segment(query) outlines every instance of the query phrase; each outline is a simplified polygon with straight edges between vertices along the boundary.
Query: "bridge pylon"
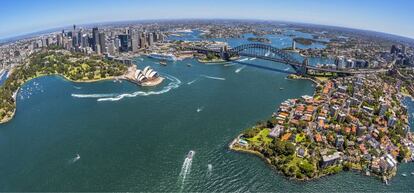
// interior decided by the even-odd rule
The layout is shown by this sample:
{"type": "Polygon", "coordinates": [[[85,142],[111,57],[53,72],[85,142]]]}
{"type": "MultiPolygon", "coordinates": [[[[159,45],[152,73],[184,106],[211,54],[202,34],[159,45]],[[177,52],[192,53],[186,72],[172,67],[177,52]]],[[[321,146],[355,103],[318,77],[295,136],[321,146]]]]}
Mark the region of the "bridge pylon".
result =
{"type": "Polygon", "coordinates": [[[305,58],[302,63],[302,66],[300,67],[296,67],[295,69],[298,74],[303,75],[307,75],[308,70],[307,66],[309,65],[309,61],[308,58],[305,58]]]}

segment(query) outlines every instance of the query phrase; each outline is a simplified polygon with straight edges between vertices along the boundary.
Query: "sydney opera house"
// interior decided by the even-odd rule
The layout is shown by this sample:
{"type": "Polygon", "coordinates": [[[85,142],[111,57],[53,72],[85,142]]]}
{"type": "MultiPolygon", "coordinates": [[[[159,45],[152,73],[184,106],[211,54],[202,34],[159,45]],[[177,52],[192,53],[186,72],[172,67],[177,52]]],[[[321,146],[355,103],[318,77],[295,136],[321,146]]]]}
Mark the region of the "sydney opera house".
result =
{"type": "Polygon", "coordinates": [[[136,69],[134,75],[134,76],[130,78],[132,81],[140,85],[141,86],[154,86],[160,84],[164,79],[163,77],[159,76],[158,72],[157,72],[148,66],[143,69],[144,70],[136,69]]]}

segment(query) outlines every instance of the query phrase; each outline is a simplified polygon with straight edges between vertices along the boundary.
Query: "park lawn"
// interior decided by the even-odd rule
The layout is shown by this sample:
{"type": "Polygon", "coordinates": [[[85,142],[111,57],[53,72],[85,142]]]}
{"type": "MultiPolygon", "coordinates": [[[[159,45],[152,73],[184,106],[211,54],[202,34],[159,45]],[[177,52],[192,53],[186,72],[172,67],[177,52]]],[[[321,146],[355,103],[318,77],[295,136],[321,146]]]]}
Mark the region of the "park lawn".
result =
{"type": "Polygon", "coordinates": [[[268,136],[270,132],[270,130],[266,128],[262,130],[257,134],[257,135],[251,138],[248,138],[247,140],[255,145],[261,146],[260,145],[264,142],[266,144],[267,144],[271,143],[273,139],[268,137],[268,136]]]}

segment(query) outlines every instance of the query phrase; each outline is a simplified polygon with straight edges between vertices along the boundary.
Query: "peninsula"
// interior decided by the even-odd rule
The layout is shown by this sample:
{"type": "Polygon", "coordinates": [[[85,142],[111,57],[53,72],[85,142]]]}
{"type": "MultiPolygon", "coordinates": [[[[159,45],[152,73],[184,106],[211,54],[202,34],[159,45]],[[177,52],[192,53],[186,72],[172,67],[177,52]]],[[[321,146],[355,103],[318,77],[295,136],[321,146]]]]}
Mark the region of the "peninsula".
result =
{"type": "Polygon", "coordinates": [[[260,123],[242,132],[229,146],[233,150],[252,153],[258,155],[285,175],[291,178],[302,180],[308,180],[339,172],[343,170],[357,170],[363,172],[367,175],[376,175],[386,182],[397,173],[397,165],[401,162],[413,161],[414,136],[409,130],[407,110],[402,101],[404,97],[401,93],[401,81],[397,81],[388,75],[363,75],[350,77],[341,77],[324,81],[319,81],[314,96],[303,96],[297,99],[290,99],[283,102],[269,120],[260,123]]]}
{"type": "Polygon", "coordinates": [[[30,80],[41,76],[56,75],[61,76],[68,80],[76,82],[92,82],[96,81],[120,78],[127,73],[127,66],[117,62],[105,59],[99,56],[92,56],[71,52],[65,50],[47,49],[33,54],[28,58],[26,64],[18,66],[12,71],[9,77],[0,88],[0,123],[4,123],[12,119],[16,110],[16,95],[21,86],[30,80]]]}

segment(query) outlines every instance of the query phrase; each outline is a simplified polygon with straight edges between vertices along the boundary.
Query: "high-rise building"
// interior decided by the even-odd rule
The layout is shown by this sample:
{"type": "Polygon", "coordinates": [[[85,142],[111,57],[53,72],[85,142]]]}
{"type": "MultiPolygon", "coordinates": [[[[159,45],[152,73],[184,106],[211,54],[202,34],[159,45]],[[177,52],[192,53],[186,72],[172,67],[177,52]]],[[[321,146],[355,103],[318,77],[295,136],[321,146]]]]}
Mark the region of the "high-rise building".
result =
{"type": "Polygon", "coordinates": [[[148,46],[152,46],[154,43],[154,38],[153,33],[149,33],[148,36],[148,46]]]}
{"type": "Polygon", "coordinates": [[[406,46],[404,45],[402,45],[402,51],[401,49],[402,54],[404,54],[405,56],[406,52],[406,46]]]}
{"type": "Polygon", "coordinates": [[[94,27],[92,30],[92,45],[91,45],[93,50],[96,51],[96,46],[99,45],[99,31],[97,27],[94,27]]]}
{"type": "Polygon", "coordinates": [[[57,34],[56,38],[57,42],[58,47],[59,46],[63,46],[63,38],[62,34],[57,34]]]}
{"type": "Polygon", "coordinates": [[[295,40],[292,40],[292,48],[290,49],[295,50],[296,50],[296,44],[295,40]]]}
{"type": "Polygon", "coordinates": [[[100,49],[101,53],[105,53],[107,52],[106,45],[106,40],[105,33],[101,32],[100,34],[99,32],[99,41],[100,49]]]}
{"type": "Polygon", "coordinates": [[[82,37],[82,47],[86,48],[89,47],[90,43],[89,45],[89,38],[88,34],[83,34],[82,37]]]}
{"type": "Polygon", "coordinates": [[[83,34],[82,30],[79,30],[77,35],[78,45],[79,46],[83,46],[83,40],[82,37],[83,39],[83,34]]]}
{"type": "Polygon", "coordinates": [[[140,36],[140,41],[139,39],[140,44],[140,48],[143,49],[147,47],[146,40],[145,33],[141,33],[140,36]]]}
{"type": "Polygon", "coordinates": [[[112,38],[112,40],[110,40],[107,47],[108,47],[108,48],[107,52],[112,55],[116,54],[115,53],[116,48],[115,50],[116,45],[115,47],[115,42],[112,38]]]}
{"type": "Polygon", "coordinates": [[[344,57],[340,56],[339,56],[335,58],[335,64],[338,69],[344,69],[346,67],[346,63],[344,57]]]}
{"type": "Polygon", "coordinates": [[[118,36],[120,41],[120,48],[119,48],[121,52],[128,52],[129,49],[128,44],[129,43],[128,39],[128,35],[124,34],[118,36]]]}
{"type": "Polygon", "coordinates": [[[132,52],[138,52],[139,44],[139,38],[137,34],[136,33],[132,33],[131,36],[131,46],[132,52]]]}

